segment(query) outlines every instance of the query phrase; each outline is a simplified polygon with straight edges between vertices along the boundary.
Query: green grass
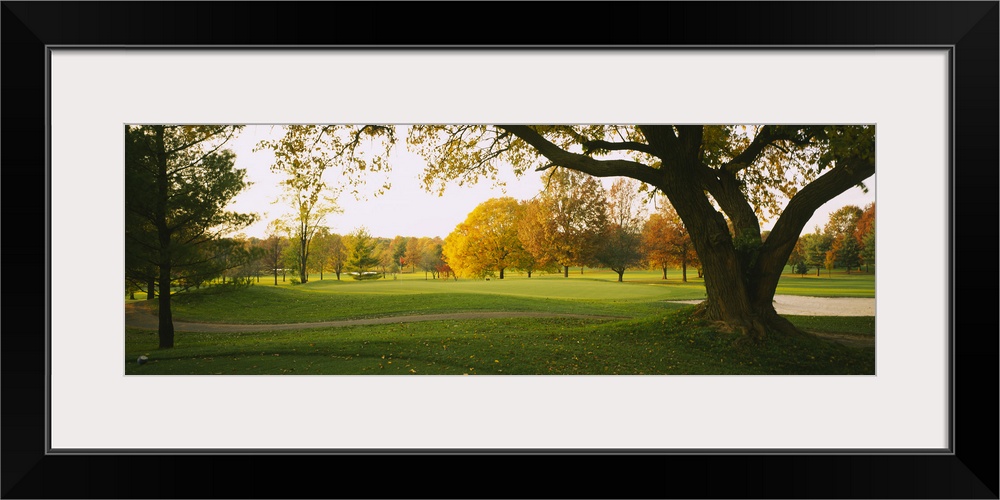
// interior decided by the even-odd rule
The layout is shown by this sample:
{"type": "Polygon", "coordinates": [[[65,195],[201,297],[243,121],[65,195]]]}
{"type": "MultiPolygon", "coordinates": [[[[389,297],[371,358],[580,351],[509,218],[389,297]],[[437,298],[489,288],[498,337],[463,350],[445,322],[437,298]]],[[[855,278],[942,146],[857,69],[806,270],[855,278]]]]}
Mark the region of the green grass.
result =
{"type": "Polygon", "coordinates": [[[786,315],[785,317],[796,326],[803,330],[812,332],[833,333],[840,333],[856,335],[875,336],[875,317],[871,316],[865,317],[823,317],[801,316],[786,315]]]}
{"type": "MultiPolygon", "coordinates": [[[[666,301],[705,298],[704,283],[692,270],[687,283],[681,282],[679,270],[663,281],[659,271],[625,272],[626,281],[618,284],[616,274],[607,270],[575,269],[568,279],[556,274],[528,277],[511,272],[505,280],[425,280],[420,273],[373,281],[317,279],[303,285],[279,284],[266,279],[248,288],[215,286],[178,293],[171,299],[174,321],[262,324],[294,323],[413,314],[484,311],[536,311],[607,316],[603,319],[521,318],[444,321],[247,333],[176,333],[175,348],[159,350],[155,331],[125,329],[126,370],[127,374],[532,374],[874,374],[874,342],[856,342],[850,347],[816,337],[770,338],[761,346],[734,345],[737,335],[718,331],[690,318],[691,307],[666,301]],[[139,367],[134,360],[140,355],[150,356],[150,363],[139,367]]],[[[785,274],[779,283],[778,294],[853,297],[874,297],[874,274],[825,274],[821,277],[785,274]]],[[[874,318],[788,316],[789,320],[806,331],[874,338],[874,318]]]]}
{"type": "Polygon", "coordinates": [[[313,375],[342,374],[476,375],[499,374],[631,374],[635,375],[704,374],[874,374],[874,348],[853,348],[815,338],[769,338],[760,346],[741,345],[736,334],[714,331],[711,326],[691,318],[691,306],[667,315],[631,320],[535,319],[504,319],[448,321],[256,333],[177,333],[177,348],[158,351],[156,332],[130,329],[126,330],[126,374],[216,374],[249,375],[286,374],[313,375]],[[134,360],[140,355],[150,356],[150,362],[140,367],[134,360]]]}
{"type": "MultiPolygon", "coordinates": [[[[175,320],[219,323],[274,324],[323,321],[415,314],[480,311],[532,311],[638,317],[654,314],[672,306],[664,301],[705,298],[704,281],[692,276],[687,283],[679,281],[679,272],[670,273],[675,279],[661,281],[659,271],[632,272],[632,281],[618,283],[614,272],[588,269],[581,276],[578,269],[567,278],[557,275],[536,276],[529,279],[514,273],[505,280],[423,280],[421,275],[402,275],[401,279],[368,281],[317,279],[303,285],[274,285],[266,280],[247,288],[218,286],[178,293],[172,298],[172,312],[175,320]]],[[[835,275],[831,278],[810,276],[785,275],[779,283],[777,294],[806,295],[829,297],[874,297],[874,275],[835,275]]]]}
{"type": "Polygon", "coordinates": [[[292,287],[259,284],[247,288],[211,287],[176,294],[172,299],[172,313],[175,320],[224,323],[267,324],[308,322],[415,314],[478,311],[534,311],[635,317],[655,313],[675,306],[664,301],[704,298],[703,286],[678,282],[656,286],[591,279],[553,277],[543,278],[532,277],[485,281],[481,280],[447,281],[443,280],[351,281],[322,280],[292,287]]]}
{"type": "Polygon", "coordinates": [[[875,277],[874,270],[870,273],[859,273],[855,271],[850,274],[843,272],[833,272],[830,277],[825,270],[819,278],[814,273],[806,276],[784,274],[779,282],[776,293],[780,295],[793,295],[827,297],[852,297],[875,298],[875,277]]]}

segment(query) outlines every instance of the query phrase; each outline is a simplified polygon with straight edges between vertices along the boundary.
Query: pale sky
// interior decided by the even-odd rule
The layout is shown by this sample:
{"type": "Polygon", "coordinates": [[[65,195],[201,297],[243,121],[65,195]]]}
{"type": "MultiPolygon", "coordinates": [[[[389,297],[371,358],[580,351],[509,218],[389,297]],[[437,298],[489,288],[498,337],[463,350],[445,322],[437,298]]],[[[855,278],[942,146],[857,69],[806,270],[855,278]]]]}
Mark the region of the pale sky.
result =
{"type": "MultiPolygon", "coordinates": [[[[350,193],[341,194],[337,201],[343,213],[328,216],[326,224],[332,232],[346,234],[363,225],[374,236],[391,238],[395,236],[446,236],[480,203],[494,197],[509,196],[522,200],[535,196],[542,187],[541,175],[531,170],[518,179],[509,168],[500,168],[501,179],[506,182],[505,192],[485,179],[473,186],[449,184],[441,198],[424,190],[418,178],[426,164],[421,157],[406,150],[405,131],[397,135],[397,143],[393,150],[390,173],[367,174],[368,183],[359,190],[366,199],[358,200],[350,193]],[[382,195],[374,197],[374,191],[387,179],[391,181],[392,187],[382,195]]],[[[270,172],[273,155],[269,150],[253,152],[253,148],[260,140],[280,137],[283,133],[280,126],[262,125],[249,125],[226,146],[236,152],[236,167],[247,170],[248,180],[254,184],[238,195],[228,209],[240,212],[255,212],[261,217],[259,222],[241,231],[246,236],[266,237],[266,224],[291,210],[287,204],[279,201],[281,175],[270,172]]],[[[813,232],[815,225],[824,225],[829,213],[851,203],[863,207],[875,199],[874,177],[866,181],[869,191],[866,195],[858,188],[853,188],[822,206],[805,226],[803,232],[813,232]]],[[[339,185],[336,169],[329,169],[326,174],[328,185],[339,185]]],[[[616,178],[600,179],[609,188],[616,178]]],[[[768,230],[773,224],[773,219],[762,227],[768,230]]]]}

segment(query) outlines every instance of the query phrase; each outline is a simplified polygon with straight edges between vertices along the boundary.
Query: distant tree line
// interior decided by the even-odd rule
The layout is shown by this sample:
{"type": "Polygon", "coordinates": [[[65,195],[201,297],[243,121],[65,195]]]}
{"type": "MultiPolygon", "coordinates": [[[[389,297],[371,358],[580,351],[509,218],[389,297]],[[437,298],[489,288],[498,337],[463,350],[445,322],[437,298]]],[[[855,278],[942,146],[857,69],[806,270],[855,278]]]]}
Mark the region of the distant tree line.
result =
{"type": "Polygon", "coordinates": [[[860,271],[863,266],[867,273],[875,260],[875,203],[871,202],[863,209],[853,205],[845,206],[831,214],[823,229],[817,226],[814,232],[805,234],[800,237],[789,257],[788,264],[794,273],[804,275],[814,268],[818,277],[824,267],[829,272],[836,268],[844,269],[848,274],[853,270],[860,271]]]}

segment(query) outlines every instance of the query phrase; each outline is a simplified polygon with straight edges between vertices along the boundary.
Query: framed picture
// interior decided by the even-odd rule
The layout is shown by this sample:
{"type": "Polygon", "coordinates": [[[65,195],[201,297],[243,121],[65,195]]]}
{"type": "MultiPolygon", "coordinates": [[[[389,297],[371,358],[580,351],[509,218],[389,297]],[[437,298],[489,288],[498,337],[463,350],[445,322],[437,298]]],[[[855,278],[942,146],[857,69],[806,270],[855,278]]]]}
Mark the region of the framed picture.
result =
{"type": "MultiPolygon", "coordinates": [[[[229,467],[301,471],[336,467],[359,482],[329,496],[451,496],[450,490],[405,465],[418,455],[459,475],[474,474],[481,460],[520,481],[487,481],[482,496],[888,497],[997,498],[996,429],[975,422],[996,422],[995,369],[996,335],[996,319],[960,300],[974,295],[995,298],[996,286],[962,283],[954,271],[973,247],[955,238],[966,220],[996,219],[998,3],[662,4],[670,30],[618,7],[623,24],[553,43],[512,44],[482,27],[442,25],[438,19],[450,6],[342,4],[334,18],[318,17],[315,3],[114,4],[4,2],[4,159],[10,185],[44,186],[26,199],[8,197],[8,233],[42,245],[17,256],[25,262],[45,262],[45,280],[22,278],[31,291],[7,296],[40,320],[29,336],[10,325],[4,338],[4,436],[3,496],[187,496],[298,497],[311,490],[257,472],[252,483],[231,474],[229,467]],[[858,376],[630,376],[476,377],[132,377],[123,373],[121,300],[122,124],[265,124],[326,123],[346,123],[777,123],[875,124],[880,221],[876,373],[858,376]],[[542,490],[525,490],[542,472],[543,458],[578,467],[584,484],[546,483],[542,490]],[[636,464],[672,471],[622,483],[636,464]],[[197,479],[214,481],[213,492],[195,489],[197,479]]],[[[526,18],[514,6],[488,14],[491,25],[552,33],[542,17],[526,18]]],[[[576,12],[545,20],[592,26],[588,13],[576,12]]]]}

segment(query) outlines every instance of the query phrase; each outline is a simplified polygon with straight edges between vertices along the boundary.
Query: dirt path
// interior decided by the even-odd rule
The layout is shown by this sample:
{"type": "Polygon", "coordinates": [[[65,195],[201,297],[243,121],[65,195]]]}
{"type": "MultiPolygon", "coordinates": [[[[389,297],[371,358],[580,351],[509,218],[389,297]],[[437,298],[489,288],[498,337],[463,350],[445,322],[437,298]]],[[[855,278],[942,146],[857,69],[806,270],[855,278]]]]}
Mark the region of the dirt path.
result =
{"type": "MultiPolygon", "coordinates": [[[[252,332],[385,324],[397,324],[424,321],[504,318],[561,318],[614,319],[608,316],[550,313],[544,312],[462,312],[454,313],[393,316],[387,317],[286,324],[222,324],[174,321],[174,331],[212,333],[252,332]]],[[[829,298],[776,295],[774,303],[777,313],[791,315],[838,316],[875,316],[875,298],[829,298]]],[[[128,327],[157,330],[157,317],[151,313],[146,302],[126,303],[125,323],[128,327]]],[[[875,337],[812,332],[816,335],[851,346],[874,346],[875,337]]],[[[695,304],[702,300],[673,301],[673,302],[695,304]]]]}
{"type": "MultiPolygon", "coordinates": [[[[394,316],[387,317],[286,324],[222,324],[173,321],[175,331],[210,333],[252,332],[350,326],[407,323],[423,321],[504,318],[573,318],[596,319],[615,319],[609,316],[551,313],[541,312],[463,312],[453,313],[394,316]]],[[[157,317],[143,304],[131,303],[126,305],[125,323],[126,327],[157,330],[157,317]]]]}

